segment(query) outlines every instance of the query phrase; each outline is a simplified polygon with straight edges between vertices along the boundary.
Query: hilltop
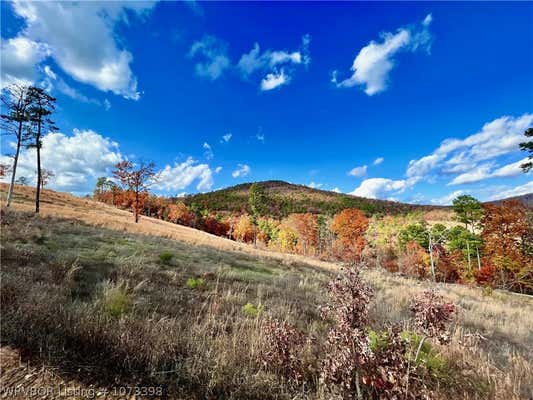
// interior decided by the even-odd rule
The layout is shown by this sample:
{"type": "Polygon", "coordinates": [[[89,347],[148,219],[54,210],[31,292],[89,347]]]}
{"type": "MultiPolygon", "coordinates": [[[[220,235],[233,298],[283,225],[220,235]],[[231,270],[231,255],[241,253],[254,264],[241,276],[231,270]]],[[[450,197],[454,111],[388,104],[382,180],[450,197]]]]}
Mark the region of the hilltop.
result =
{"type": "MultiPolygon", "coordinates": [[[[392,201],[366,198],[313,188],[303,185],[299,185],[277,180],[255,182],[263,188],[269,200],[270,216],[282,217],[292,213],[299,213],[303,212],[333,214],[347,208],[359,208],[369,215],[377,213],[390,214],[402,214],[414,211],[427,211],[439,209],[444,209],[448,207],[411,204],[392,201]]],[[[248,204],[248,191],[253,182],[250,182],[211,192],[186,196],[183,201],[187,204],[198,203],[213,211],[239,212],[246,209],[248,204]]]]}
{"type": "MultiPolygon", "coordinates": [[[[312,213],[335,214],[346,208],[359,208],[369,216],[377,213],[393,215],[419,211],[420,212],[440,212],[441,217],[451,212],[451,206],[412,204],[386,200],[366,198],[347,194],[313,188],[304,185],[294,184],[278,180],[256,182],[265,192],[269,200],[269,215],[280,218],[292,213],[300,213],[307,212],[312,213]]],[[[249,188],[255,182],[249,182],[210,192],[190,195],[175,200],[182,200],[188,205],[196,203],[212,211],[219,212],[241,212],[248,208],[248,196],[249,188]]],[[[533,193],[494,201],[486,203],[500,203],[505,200],[515,199],[521,202],[528,208],[533,208],[533,193]]]]}

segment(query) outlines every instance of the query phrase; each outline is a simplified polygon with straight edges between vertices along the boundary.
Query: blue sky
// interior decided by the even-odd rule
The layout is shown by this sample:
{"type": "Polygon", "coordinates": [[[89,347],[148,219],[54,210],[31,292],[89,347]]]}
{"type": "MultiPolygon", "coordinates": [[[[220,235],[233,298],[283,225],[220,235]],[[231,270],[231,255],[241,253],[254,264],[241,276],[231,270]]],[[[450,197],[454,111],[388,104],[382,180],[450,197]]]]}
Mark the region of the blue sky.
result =
{"type": "MultiPolygon", "coordinates": [[[[168,2],[2,3],[2,86],[18,80],[40,84],[58,98],[56,121],[61,131],[44,138],[43,165],[57,173],[50,187],[81,194],[92,190],[96,176],[107,175],[118,159],[154,160],[162,178],[154,190],[161,194],[192,193],[217,189],[243,182],[276,179],[370,197],[422,203],[448,204],[456,194],[469,193],[483,200],[533,192],[532,174],[523,174],[518,167],[526,155],[517,148],[524,130],[533,125],[533,3],[194,3],[168,2]]],[[[34,177],[33,154],[26,151],[21,160],[21,176],[34,177]]],[[[11,138],[2,138],[2,154],[9,153],[11,138]]]]}

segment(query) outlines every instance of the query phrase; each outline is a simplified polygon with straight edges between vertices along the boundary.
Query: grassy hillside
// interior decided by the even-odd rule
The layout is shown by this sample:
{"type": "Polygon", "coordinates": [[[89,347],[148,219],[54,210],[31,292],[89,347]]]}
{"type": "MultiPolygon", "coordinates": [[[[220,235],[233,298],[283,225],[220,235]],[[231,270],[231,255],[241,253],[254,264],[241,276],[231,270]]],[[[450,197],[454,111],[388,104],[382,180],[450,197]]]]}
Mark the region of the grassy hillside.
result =
{"type": "MultiPolygon", "coordinates": [[[[416,205],[375,199],[370,199],[333,192],[315,189],[302,185],[291,184],[283,181],[266,181],[257,183],[265,190],[269,200],[270,214],[277,217],[282,217],[292,213],[308,212],[334,214],[346,208],[358,208],[369,214],[381,213],[392,214],[405,213],[416,210],[425,211],[437,209],[445,209],[445,207],[416,205]]],[[[187,196],[184,200],[186,204],[197,203],[209,209],[209,210],[239,212],[247,209],[248,201],[248,193],[251,183],[246,183],[224,189],[206,193],[187,196]]]]}
{"type": "MultiPolygon", "coordinates": [[[[31,214],[31,190],[18,188],[16,202],[3,221],[1,243],[2,366],[0,373],[3,388],[18,384],[28,388],[35,382],[97,389],[111,394],[102,398],[114,398],[112,390],[118,386],[142,386],[161,387],[168,399],[230,398],[235,399],[330,399],[318,386],[318,372],[322,355],[306,347],[305,357],[309,362],[309,385],[304,393],[264,366],[259,359],[267,340],[263,323],[270,317],[286,321],[322,342],[329,325],[320,315],[319,308],[328,301],[326,283],[336,275],[335,265],[262,252],[215,237],[173,225],[143,217],[138,225],[133,224],[130,213],[60,193],[44,191],[43,216],[31,214]],[[31,364],[25,370],[15,361],[19,355],[31,364]]],[[[451,326],[451,342],[448,346],[433,345],[438,354],[438,376],[432,389],[434,398],[503,399],[527,398],[532,396],[533,302],[530,298],[499,292],[485,293],[479,288],[418,282],[373,270],[364,272],[363,278],[375,289],[375,297],[371,304],[370,325],[377,330],[395,322],[408,329],[409,299],[426,288],[435,287],[456,303],[459,311],[451,326]]]]}

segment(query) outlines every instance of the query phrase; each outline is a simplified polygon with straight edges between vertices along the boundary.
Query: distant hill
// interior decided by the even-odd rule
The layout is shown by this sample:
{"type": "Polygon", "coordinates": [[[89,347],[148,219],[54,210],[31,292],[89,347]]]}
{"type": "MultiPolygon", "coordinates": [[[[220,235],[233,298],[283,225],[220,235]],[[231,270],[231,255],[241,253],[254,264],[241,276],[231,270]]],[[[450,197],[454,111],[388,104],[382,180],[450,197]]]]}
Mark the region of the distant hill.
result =
{"type": "MultiPolygon", "coordinates": [[[[362,210],[368,215],[379,213],[388,214],[403,214],[415,211],[450,210],[450,206],[423,205],[403,203],[385,200],[372,199],[317,189],[303,185],[299,185],[277,180],[257,182],[265,191],[269,200],[270,216],[283,217],[291,213],[309,212],[316,213],[334,214],[346,208],[358,208],[362,210]]],[[[240,212],[248,209],[248,192],[252,183],[245,183],[215,191],[187,196],[181,199],[188,205],[196,203],[212,211],[225,212],[240,212]]],[[[529,208],[533,208],[533,193],[512,198],[522,201],[529,208]]],[[[499,200],[491,203],[497,203],[504,200],[499,200]]]]}
{"type": "Polygon", "coordinates": [[[517,200],[523,203],[527,208],[532,209],[533,209],[533,193],[529,193],[529,194],[522,195],[500,200],[492,201],[490,203],[498,204],[506,200],[517,200]]]}
{"type": "MultiPolygon", "coordinates": [[[[270,216],[282,217],[292,213],[306,212],[334,214],[346,208],[359,208],[369,215],[378,213],[399,214],[410,212],[417,210],[424,211],[448,208],[446,207],[409,204],[385,200],[371,199],[340,193],[311,188],[307,186],[292,184],[287,182],[274,180],[270,181],[257,182],[265,191],[269,200],[270,216]]],[[[248,206],[248,192],[252,183],[245,183],[216,191],[188,196],[181,200],[188,204],[197,203],[210,210],[225,212],[238,212],[246,210],[248,206]]]]}

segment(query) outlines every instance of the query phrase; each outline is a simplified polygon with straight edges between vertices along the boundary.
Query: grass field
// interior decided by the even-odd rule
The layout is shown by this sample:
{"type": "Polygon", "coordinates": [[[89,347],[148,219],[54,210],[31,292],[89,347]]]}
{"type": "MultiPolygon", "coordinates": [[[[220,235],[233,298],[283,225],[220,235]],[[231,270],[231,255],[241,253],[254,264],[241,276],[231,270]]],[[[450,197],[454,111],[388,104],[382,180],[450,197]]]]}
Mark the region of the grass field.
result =
{"type": "MultiPolygon", "coordinates": [[[[1,309],[2,317],[1,335],[2,345],[0,378],[3,386],[40,384],[76,386],[104,391],[124,385],[163,387],[168,398],[292,399],[297,398],[330,399],[318,382],[318,374],[312,375],[305,393],[262,365],[258,358],[265,341],[262,321],[268,317],[280,318],[321,340],[329,325],[319,317],[319,307],[327,301],[326,283],[338,273],[338,266],[300,257],[266,252],[190,229],[147,218],[135,226],[130,213],[67,195],[45,191],[41,217],[31,214],[31,189],[18,190],[13,209],[5,217],[2,227],[1,309]],[[17,363],[19,355],[29,366],[17,363]]],[[[445,374],[434,389],[434,398],[513,399],[533,397],[533,301],[527,297],[454,285],[438,285],[438,290],[458,304],[458,313],[451,326],[452,338],[449,346],[434,345],[446,363],[445,374]]],[[[428,282],[418,282],[374,270],[366,270],[362,276],[376,291],[370,314],[372,327],[377,329],[388,323],[399,321],[408,327],[408,302],[414,295],[434,285],[428,282]]],[[[309,351],[306,356],[319,369],[320,355],[309,351]]]]}

